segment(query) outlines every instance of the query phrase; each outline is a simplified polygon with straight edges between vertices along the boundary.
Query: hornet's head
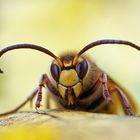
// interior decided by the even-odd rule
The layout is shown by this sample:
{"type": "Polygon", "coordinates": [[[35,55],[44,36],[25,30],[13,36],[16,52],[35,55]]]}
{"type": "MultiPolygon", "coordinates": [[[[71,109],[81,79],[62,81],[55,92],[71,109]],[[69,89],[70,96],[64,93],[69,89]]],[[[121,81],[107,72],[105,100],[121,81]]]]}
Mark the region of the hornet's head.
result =
{"type": "Polygon", "coordinates": [[[58,90],[62,98],[68,101],[68,105],[74,104],[75,99],[77,99],[81,93],[82,91],[82,81],[86,74],[88,69],[88,64],[85,58],[79,57],[74,63],[74,55],[67,55],[60,58],[61,62],[62,65],[55,60],[52,62],[51,67],[51,73],[53,78],[57,83],[58,90]]]}

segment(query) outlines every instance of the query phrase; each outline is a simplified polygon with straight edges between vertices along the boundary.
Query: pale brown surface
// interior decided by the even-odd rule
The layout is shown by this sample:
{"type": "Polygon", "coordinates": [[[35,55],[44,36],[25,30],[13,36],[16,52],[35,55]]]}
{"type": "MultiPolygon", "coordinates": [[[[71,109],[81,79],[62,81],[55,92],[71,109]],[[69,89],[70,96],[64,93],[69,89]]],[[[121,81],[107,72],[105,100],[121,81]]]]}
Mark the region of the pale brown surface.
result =
{"type": "MultiPolygon", "coordinates": [[[[120,139],[125,140],[139,140],[140,138],[140,118],[138,117],[128,117],[111,115],[97,114],[93,113],[81,112],[75,111],[77,112],[69,111],[49,111],[48,113],[55,116],[55,117],[48,116],[48,115],[31,112],[29,112],[17,113],[6,117],[0,118],[0,128],[4,128],[6,129],[12,126],[26,126],[31,125],[36,126],[34,125],[41,126],[51,126],[51,125],[56,128],[55,129],[60,131],[62,140],[107,140],[111,139],[116,140],[120,139]]],[[[45,113],[47,112],[43,112],[41,113],[45,113]]]]}

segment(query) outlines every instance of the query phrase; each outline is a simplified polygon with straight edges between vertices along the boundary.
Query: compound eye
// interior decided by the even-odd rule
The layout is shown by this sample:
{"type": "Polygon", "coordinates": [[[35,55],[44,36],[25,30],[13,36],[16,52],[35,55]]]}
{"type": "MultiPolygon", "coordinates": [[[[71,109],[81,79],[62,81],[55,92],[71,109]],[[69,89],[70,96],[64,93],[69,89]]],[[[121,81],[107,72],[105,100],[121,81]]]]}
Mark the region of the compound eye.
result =
{"type": "Polygon", "coordinates": [[[78,64],[77,63],[76,70],[80,79],[83,79],[86,74],[88,69],[88,65],[86,60],[83,60],[83,61],[78,64]]]}
{"type": "Polygon", "coordinates": [[[55,79],[58,83],[60,74],[60,70],[59,66],[53,63],[51,65],[51,72],[52,76],[54,79],[54,81],[55,79]]]}

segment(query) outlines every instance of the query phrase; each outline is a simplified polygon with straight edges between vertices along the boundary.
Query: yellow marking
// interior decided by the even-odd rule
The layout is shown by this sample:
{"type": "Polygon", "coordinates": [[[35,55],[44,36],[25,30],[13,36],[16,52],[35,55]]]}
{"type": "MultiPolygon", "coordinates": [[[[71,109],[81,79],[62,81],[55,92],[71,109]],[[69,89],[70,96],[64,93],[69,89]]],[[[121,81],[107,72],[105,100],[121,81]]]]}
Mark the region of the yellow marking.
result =
{"type": "Polygon", "coordinates": [[[72,69],[68,70],[64,70],[61,72],[59,81],[62,85],[67,86],[71,86],[77,83],[79,80],[78,76],[76,71],[72,69]]]}
{"type": "Polygon", "coordinates": [[[66,89],[65,87],[59,84],[58,85],[58,89],[60,93],[63,98],[65,97],[65,93],[66,89]]]}
{"type": "Polygon", "coordinates": [[[68,105],[73,104],[74,104],[74,103],[72,95],[68,95],[68,105]]]}
{"type": "Polygon", "coordinates": [[[73,88],[75,96],[78,97],[80,95],[82,88],[82,84],[80,82],[76,84],[73,88]]]}
{"type": "Polygon", "coordinates": [[[72,61],[63,61],[63,63],[65,67],[70,66],[72,65],[72,61]]]}
{"type": "Polygon", "coordinates": [[[58,57],[57,56],[56,61],[58,64],[58,66],[59,64],[61,68],[63,66],[63,64],[60,58],[58,57]]]}
{"type": "Polygon", "coordinates": [[[78,61],[79,56],[77,54],[74,58],[73,62],[73,66],[74,64],[75,66],[78,61]]]}

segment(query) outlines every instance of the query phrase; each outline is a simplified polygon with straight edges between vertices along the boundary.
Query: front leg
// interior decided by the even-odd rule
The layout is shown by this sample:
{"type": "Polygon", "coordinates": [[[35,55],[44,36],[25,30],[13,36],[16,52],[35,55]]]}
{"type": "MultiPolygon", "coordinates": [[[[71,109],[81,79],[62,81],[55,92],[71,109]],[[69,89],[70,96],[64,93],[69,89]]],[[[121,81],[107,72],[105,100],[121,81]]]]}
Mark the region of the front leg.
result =
{"type": "Polygon", "coordinates": [[[57,89],[56,89],[48,78],[49,77],[45,74],[44,73],[41,77],[39,84],[39,86],[26,98],[28,99],[26,99],[19,105],[15,108],[7,112],[0,114],[0,117],[3,116],[9,115],[14,113],[21,109],[24,105],[28,103],[29,101],[32,102],[33,98],[38,94],[36,102],[36,108],[39,108],[40,107],[40,103],[42,99],[42,87],[44,87],[44,85],[47,85],[48,89],[54,94],[57,96],[59,95],[59,93],[57,89]]]}
{"type": "Polygon", "coordinates": [[[36,102],[35,106],[36,110],[38,108],[40,108],[41,104],[40,103],[42,100],[42,88],[44,87],[46,80],[46,74],[43,74],[41,77],[38,88],[38,93],[36,102]]]}
{"type": "Polygon", "coordinates": [[[42,99],[42,88],[45,87],[45,84],[46,86],[52,94],[56,96],[56,97],[60,97],[59,91],[57,89],[52,83],[49,79],[47,75],[48,74],[43,74],[40,80],[38,88],[38,94],[36,102],[36,109],[40,107],[41,106],[40,103],[42,99]]]}
{"type": "Polygon", "coordinates": [[[128,116],[133,116],[134,114],[132,110],[132,107],[130,102],[125,94],[118,86],[114,84],[113,86],[109,88],[109,90],[112,94],[115,90],[119,95],[123,106],[123,108],[125,112],[128,116]]]}
{"type": "Polygon", "coordinates": [[[101,80],[103,87],[103,95],[104,99],[108,102],[113,102],[113,100],[111,94],[115,91],[118,93],[121,99],[122,104],[125,112],[127,115],[132,116],[133,114],[132,108],[130,102],[127,97],[123,92],[115,83],[111,83],[111,86],[108,87],[108,82],[110,83],[110,79],[109,82],[107,79],[107,75],[104,73],[103,72],[101,79],[101,80]]]}
{"type": "Polygon", "coordinates": [[[110,95],[107,85],[107,75],[104,73],[103,73],[101,78],[100,79],[101,82],[103,87],[103,95],[104,99],[108,102],[113,102],[112,96],[110,95]]]}

